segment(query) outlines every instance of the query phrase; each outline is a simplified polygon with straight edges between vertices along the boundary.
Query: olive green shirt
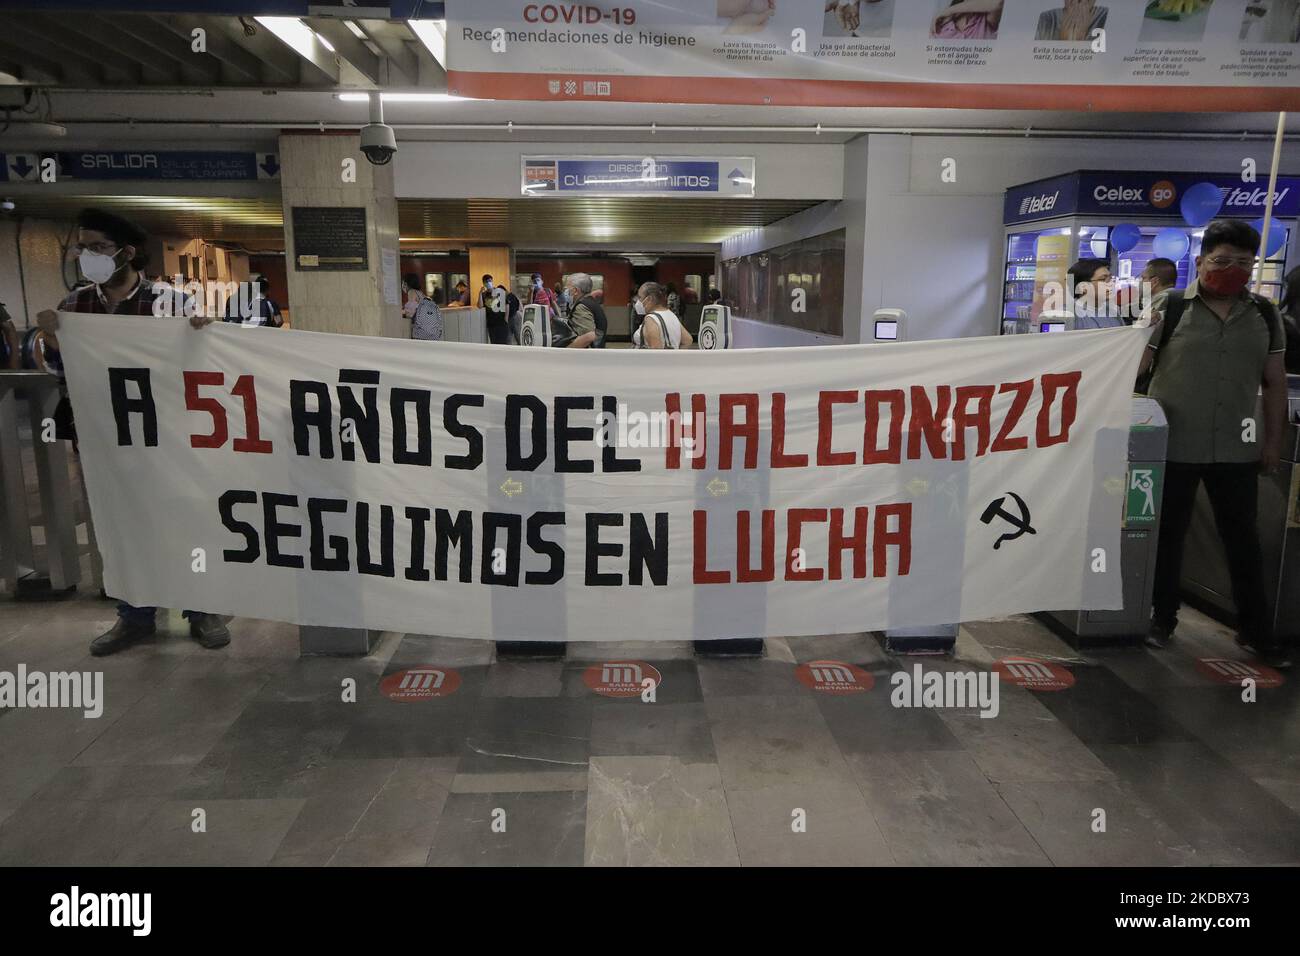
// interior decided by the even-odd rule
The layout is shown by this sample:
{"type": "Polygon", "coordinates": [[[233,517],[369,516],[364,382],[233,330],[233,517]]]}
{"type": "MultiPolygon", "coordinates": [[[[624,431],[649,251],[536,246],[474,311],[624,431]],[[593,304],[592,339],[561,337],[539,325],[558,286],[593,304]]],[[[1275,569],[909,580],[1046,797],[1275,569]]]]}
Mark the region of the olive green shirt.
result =
{"type": "MultiPolygon", "coordinates": [[[[1195,279],[1186,288],[1184,310],[1171,338],[1158,356],[1148,393],[1161,404],[1169,423],[1167,460],[1186,463],[1247,463],[1259,460],[1263,439],[1263,422],[1257,419],[1257,399],[1268,355],[1286,350],[1282,330],[1273,309],[1263,313],[1248,293],[1242,293],[1224,321],[1200,298],[1195,279]],[[1248,430],[1253,431],[1253,441],[1245,441],[1248,430]]],[[[1168,292],[1160,293],[1152,303],[1152,311],[1164,314],[1168,292]]],[[[1147,347],[1157,349],[1161,343],[1158,330],[1147,347]]]]}

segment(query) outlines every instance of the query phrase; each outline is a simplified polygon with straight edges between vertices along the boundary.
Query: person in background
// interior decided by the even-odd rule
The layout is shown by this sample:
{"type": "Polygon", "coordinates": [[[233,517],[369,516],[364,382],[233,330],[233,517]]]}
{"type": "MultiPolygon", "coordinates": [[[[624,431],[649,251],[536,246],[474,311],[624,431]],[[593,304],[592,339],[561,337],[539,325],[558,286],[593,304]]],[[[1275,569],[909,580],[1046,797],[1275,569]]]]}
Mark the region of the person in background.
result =
{"type": "Polygon", "coordinates": [[[468,306],[470,301],[470,295],[468,287],[465,281],[461,280],[456,283],[454,297],[452,304],[458,306],[468,306]]]}
{"type": "Polygon", "coordinates": [[[704,302],[705,305],[713,305],[722,304],[722,293],[716,288],[709,288],[706,294],[704,302]]]}
{"type": "Polygon", "coordinates": [[[556,296],[555,305],[557,312],[562,315],[567,316],[572,307],[573,300],[568,291],[567,287],[561,284],[557,284],[553,290],[556,296]]]}
{"type": "Polygon", "coordinates": [[[250,281],[245,287],[254,290],[247,303],[241,302],[241,295],[231,296],[227,301],[223,321],[256,327],[263,326],[277,328],[283,327],[283,317],[278,306],[269,296],[270,282],[265,276],[250,281]],[[248,315],[243,314],[247,305],[248,315]]]}
{"type": "Polygon", "coordinates": [[[1113,280],[1109,265],[1106,260],[1090,258],[1078,260],[1068,271],[1070,289],[1074,296],[1075,329],[1095,329],[1117,327],[1125,325],[1112,301],[1113,280]]]}
{"type": "Polygon", "coordinates": [[[534,272],[531,277],[531,283],[529,293],[529,304],[541,304],[547,306],[548,317],[554,317],[557,313],[556,294],[549,288],[545,284],[540,273],[534,272]]]}
{"type": "MultiPolygon", "coordinates": [[[[212,322],[214,317],[192,314],[187,300],[155,304],[157,297],[179,295],[150,284],[141,270],[147,262],[147,235],[135,225],[115,215],[94,209],[83,209],[77,219],[78,241],[76,246],[80,268],[88,282],[72,291],[57,308],[64,312],[146,316],[181,313],[189,316],[191,326],[198,329],[212,322]]],[[[119,601],[117,621],[111,629],[92,641],[89,652],[96,657],[112,654],[155,633],[156,607],[135,607],[119,601]]],[[[191,636],[205,648],[221,648],[231,641],[225,622],[216,614],[188,610],[183,613],[188,620],[191,636]]],[[[58,313],[47,309],[38,315],[38,324],[45,333],[47,367],[62,379],[64,366],[58,349],[58,313]]],[[[75,439],[72,411],[64,393],[66,431],[60,427],[59,436],[75,439]]]]}
{"type": "Polygon", "coordinates": [[[573,304],[567,317],[576,337],[568,347],[581,348],[585,347],[604,348],[607,331],[607,319],[601,301],[593,291],[593,281],[587,273],[575,273],[569,276],[568,295],[573,304]]]}
{"type": "Polygon", "coordinates": [[[1095,0],[1065,0],[1062,8],[1048,10],[1039,15],[1035,40],[1041,42],[1085,42],[1092,39],[1094,30],[1104,30],[1108,14],[1108,7],[1096,5],[1095,0]]]}
{"type": "Polygon", "coordinates": [[[1168,419],[1168,446],[1153,595],[1153,616],[1145,643],[1157,649],[1170,645],[1177,625],[1183,547],[1199,487],[1203,481],[1226,554],[1234,602],[1238,610],[1238,643],[1275,668],[1290,667],[1289,651],[1277,641],[1264,617],[1265,599],[1257,519],[1258,473],[1276,470],[1287,425],[1287,387],[1283,361],[1285,342],[1280,319],[1270,301],[1247,292],[1260,236],[1248,223],[1222,219],[1207,226],[1196,262],[1196,276],[1184,292],[1166,291],[1152,304],[1154,330],[1139,367],[1140,376],[1152,371],[1148,394],[1159,402],[1168,419]],[[1257,399],[1262,388],[1262,422],[1257,421],[1257,399]]]}
{"type": "Polygon", "coordinates": [[[495,284],[493,276],[486,273],[482,278],[482,284],[477,299],[477,306],[485,310],[488,339],[491,344],[509,344],[508,305],[505,289],[495,284]]]}
{"type": "Polygon", "coordinates": [[[408,274],[403,277],[403,286],[406,296],[406,303],[403,308],[403,314],[412,321],[411,339],[426,341],[441,341],[444,336],[444,327],[440,309],[437,301],[425,295],[420,287],[418,275],[408,274]]]}
{"type": "Polygon", "coordinates": [[[1174,288],[1178,283],[1177,264],[1168,258],[1158,257],[1150,260],[1139,277],[1136,287],[1120,291],[1128,294],[1128,300],[1121,298],[1121,313],[1126,322],[1142,327],[1148,324],[1151,313],[1150,308],[1156,297],[1174,288]]]}
{"type": "Polygon", "coordinates": [[[18,334],[15,324],[2,303],[0,303],[0,334],[3,338],[7,349],[7,359],[0,368],[17,369],[21,367],[21,338],[18,334]]]}
{"type": "Polygon", "coordinates": [[[1287,273],[1284,279],[1284,287],[1280,307],[1286,342],[1286,348],[1284,362],[1286,372],[1290,374],[1300,374],[1300,266],[1287,273]]]}
{"type": "Polygon", "coordinates": [[[688,348],[693,345],[693,338],[688,330],[683,327],[678,317],[667,305],[667,291],[656,282],[646,282],[638,288],[633,307],[634,313],[643,318],[640,325],[633,335],[633,343],[637,348],[656,349],[677,349],[688,348]]]}
{"type": "Polygon", "coordinates": [[[507,292],[506,298],[507,306],[507,324],[508,328],[506,344],[519,344],[522,327],[522,303],[512,290],[507,292]]]}
{"type": "Polygon", "coordinates": [[[680,315],[681,311],[681,300],[674,283],[670,282],[666,285],[667,309],[673,313],[680,315]]]}

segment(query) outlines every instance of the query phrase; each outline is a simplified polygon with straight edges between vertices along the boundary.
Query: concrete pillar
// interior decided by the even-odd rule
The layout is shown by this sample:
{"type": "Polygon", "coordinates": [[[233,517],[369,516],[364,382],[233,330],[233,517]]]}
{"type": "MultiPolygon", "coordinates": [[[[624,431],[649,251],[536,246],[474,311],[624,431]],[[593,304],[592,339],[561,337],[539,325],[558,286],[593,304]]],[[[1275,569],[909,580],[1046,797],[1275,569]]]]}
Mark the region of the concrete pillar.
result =
{"type": "Polygon", "coordinates": [[[409,325],[401,314],[398,216],[394,188],[393,165],[373,166],[362,156],[358,133],[332,135],[293,131],[280,135],[281,191],[284,212],[288,298],[295,329],[353,334],[409,337],[409,325]],[[295,207],[364,208],[367,238],[366,269],[341,271],[305,267],[296,258],[293,213],[295,207]],[[355,162],[355,181],[344,181],[344,160],[355,162]]]}
{"type": "MultiPolygon", "coordinates": [[[[359,136],[353,132],[341,135],[289,132],[280,136],[281,188],[284,218],[288,303],[295,329],[349,334],[409,338],[409,324],[401,315],[398,217],[392,165],[372,166],[361,153],[359,136]],[[337,270],[310,268],[308,262],[299,262],[294,230],[295,207],[361,208],[365,211],[365,269],[337,270]],[[350,160],[356,177],[345,177],[345,160],[350,160]]],[[[368,655],[379,633],[362,629],[301,626],[299,630],[301,654],[351,656],[368,655]]]]}

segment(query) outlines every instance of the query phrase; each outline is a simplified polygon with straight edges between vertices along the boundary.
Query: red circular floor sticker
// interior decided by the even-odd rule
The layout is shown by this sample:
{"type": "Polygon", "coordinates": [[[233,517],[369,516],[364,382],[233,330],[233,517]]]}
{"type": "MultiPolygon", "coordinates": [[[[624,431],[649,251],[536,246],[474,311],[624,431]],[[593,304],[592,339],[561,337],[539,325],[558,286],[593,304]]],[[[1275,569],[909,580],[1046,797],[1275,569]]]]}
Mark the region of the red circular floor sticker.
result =
{"type": "Polygon", "coordinates": [[[1075,679],[1069,670],[1058,664],[1026,657],[1010,657],[1000,659],[993,664],[993,669],[998,672],[1002,680],[1020,687],[1037,691],[1058,691],[1072,687],[1075,683],[1075,679]]]}
{"type": "Polygon", "coordinates": [[[433,666],[420,666],[395,672],[384,677],[380,685],[381,692],[391,700],[408,702],[448,696],[456,691],[461,683],[461,677],[458,672],[452,669],[433,666]]]}
{"type": "Polygon", "coordinates": [[[1217,658],[1202,658],[1197,660],[1196,665],[1202,675],[1215,682],[1228,685],[1240,686],[1244,680],[1251,679],[1258,688],[1271,688],[1279,686],[1284,682],[1284,676],[1276,670],[1265,665],[1245,661],[1217,658]]]}
{"type": "Polygon", "coordinates": [[[656,688],[662,683],[662,675],[653,665],[642,661],[609,661],[591,665],[586,669],[583,676],[585,684],[593,691],[604,696],[620,698],[639,697],[645,689],[644,683],[648,678],[656,688]]]}
{"type": "Polygon", "coordinates": [[[874,678],[870,673],[850,663],[832,660],[819,660],[805,663],[796,668],[795,676],[803,685],[815,691],[835,695],[845,695],[859,693],[871,690],[875,683],[874,678]]]}

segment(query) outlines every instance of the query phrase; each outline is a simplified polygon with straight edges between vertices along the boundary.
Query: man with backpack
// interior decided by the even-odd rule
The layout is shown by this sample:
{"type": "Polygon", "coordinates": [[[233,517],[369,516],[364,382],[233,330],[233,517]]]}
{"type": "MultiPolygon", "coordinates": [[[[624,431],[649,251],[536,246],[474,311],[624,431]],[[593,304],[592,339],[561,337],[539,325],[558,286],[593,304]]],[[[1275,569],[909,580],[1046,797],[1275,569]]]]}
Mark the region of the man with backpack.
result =
{"type": "Polygon", "coordinates": [[[1195,278],[1184,292],[1165,291],[1152,302],[1153,332],[1139,369],[1140,379],[1150,372],[1149,394],[1160,403],[1168,419],[1168,451],[1153,598],[1153,616],[1146,643],[1156,649],[1169,646],[1176,628],[1183,547],[1200,483],[1204,482],[1227,557],[1238,618],[1238,642],[1274,667],[1290,667],[1289,651],[1276,639],[1264,617],[1265,600],[1257,519],[1258,471],[1271,472],[1279,463],[1287,411],[1287,389],[1283,358],[1286,343],[1277,310],[1268,300],[1247,291],[1261,237],[1253,227],[1239,220],[1220,220],[1206,228],[1195,278]],[[1262,386],[1262,421],[1256,421],[1257,396],[1262,386]]]}

